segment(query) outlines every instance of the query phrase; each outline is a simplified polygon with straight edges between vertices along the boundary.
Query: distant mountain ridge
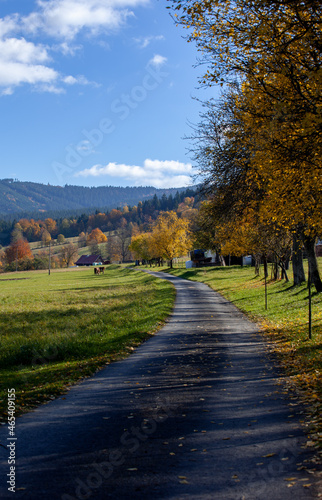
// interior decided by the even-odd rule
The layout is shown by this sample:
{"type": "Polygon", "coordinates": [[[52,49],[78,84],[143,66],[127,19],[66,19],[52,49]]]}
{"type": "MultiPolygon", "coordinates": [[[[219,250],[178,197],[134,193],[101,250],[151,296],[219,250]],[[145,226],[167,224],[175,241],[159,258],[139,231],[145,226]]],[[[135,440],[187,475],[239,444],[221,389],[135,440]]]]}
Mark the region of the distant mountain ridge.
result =
{"type": "Polygon", "coordinates": [[[187,188],[178,188],[160,189],[152,187],[116,187],[112,186],[90,187],[86,187],[67,185],[63,187],[59,186],[46,185],[32,182],[24,182],[11,179],[2,179],[0,182],[0,216],[15,214],[39,212],[39,215],[52,211],[75,210],[93,208],[93,209],[106,208],[114,208],[126,205],[136,205],[140,201],[144,201],[156,195],[161,198],[163,194],[168,195],[186,190],[187,188]]]}

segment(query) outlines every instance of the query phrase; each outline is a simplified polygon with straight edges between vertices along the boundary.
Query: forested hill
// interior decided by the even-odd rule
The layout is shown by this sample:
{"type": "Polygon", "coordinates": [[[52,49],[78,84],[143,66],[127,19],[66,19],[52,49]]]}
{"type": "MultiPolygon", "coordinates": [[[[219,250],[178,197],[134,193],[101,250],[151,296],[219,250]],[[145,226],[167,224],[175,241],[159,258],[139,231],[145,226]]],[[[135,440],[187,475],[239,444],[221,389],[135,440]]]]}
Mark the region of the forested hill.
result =
{"type": "Polygon", "coordinates": [[[4,179],[0,181],[0,216],[15,214],[23,214],[39,212],[39,214],[46,212],[83,209],[90,208],[113,208],[125,205],[136,205],[140,201],[144,201],[156,195],[160,198],[164,194],[168,196],[184,190],[187,188],[175,189],[159,189],[152,187],[115,187],[111,186],[93,187],[85,187],[66,185],[64,187],[40,184],[38,183],[17,181],[12,179],[4,179]]]}

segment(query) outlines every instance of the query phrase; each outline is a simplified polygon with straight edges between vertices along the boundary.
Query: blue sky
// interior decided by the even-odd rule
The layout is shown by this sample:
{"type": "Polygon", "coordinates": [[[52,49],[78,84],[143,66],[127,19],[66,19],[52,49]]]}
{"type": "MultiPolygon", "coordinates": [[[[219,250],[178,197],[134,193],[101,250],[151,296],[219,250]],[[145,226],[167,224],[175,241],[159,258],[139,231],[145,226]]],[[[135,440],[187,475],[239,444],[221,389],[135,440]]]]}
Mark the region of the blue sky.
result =
{"type": "Polygon", "coordinates": [[[197,56],[195,47],[183,40],[183,29],[176,27],[167,10],[165,0],[19,0],[0,0],[0,178],[7,177],[56,185],[71,184],[89,186],[110,185],[121,186],[152,185],[158,187],[180,187],[190,184],[192,170],[191,159],[187,153],[188,143],[182,138],[190,133],[188,122],[197,123],[201,105],[191,97],[207,98],[217,91],[196,90],[202,68],[194,68],[197,56]]]}

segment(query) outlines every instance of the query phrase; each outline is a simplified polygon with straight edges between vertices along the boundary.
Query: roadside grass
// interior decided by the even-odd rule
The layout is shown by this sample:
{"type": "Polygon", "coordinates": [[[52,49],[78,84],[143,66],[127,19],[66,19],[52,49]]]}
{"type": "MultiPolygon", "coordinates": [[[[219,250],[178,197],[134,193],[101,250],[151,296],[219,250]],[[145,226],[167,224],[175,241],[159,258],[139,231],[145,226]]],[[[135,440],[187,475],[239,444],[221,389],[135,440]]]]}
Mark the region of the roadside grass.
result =
{"type": "Polygon", "coordinates": [[[124,266],[111,265],[106,268],[104,275],[94,275],[93,269],[61,270],[53,271],[49,277],[47,271],[33,271],[0,275],[0,408],[2,420],[6,421],[7,403],[7,392],[11,387],[16,389],[16,416],[65,392],[68,387],[84,377],[91,375],[100,368],[111,362],[126,357],[141,343],[158,330],[172,310],[175,296],[174,286],[163,280],[158,280],[147,274],[136,271],[124,266]]]}
{"type": "Polygon", "coordinates": [[[306,417],[306,424],[310,431],[310,436],[316,444],[322,448],[322,294],[316,294],[312,287],[312,340],[308,336],[308,289],[306,283],[295,287],[289,282],[268,280],[268,309],[265,311],[265,290],[263,272],[258,278],[254,274],[254,268],[235,266],[229,267],[211,267],[187,269],[166,269],[166,271],[180,277],[205,283],[231,301],[252,320],[258,323],[261,332],[265,337],[269,350],[275,354],[285,371],[285,385],[291,389],[297,388],[297,395],[307,403],[308,413],[306,417]]]}

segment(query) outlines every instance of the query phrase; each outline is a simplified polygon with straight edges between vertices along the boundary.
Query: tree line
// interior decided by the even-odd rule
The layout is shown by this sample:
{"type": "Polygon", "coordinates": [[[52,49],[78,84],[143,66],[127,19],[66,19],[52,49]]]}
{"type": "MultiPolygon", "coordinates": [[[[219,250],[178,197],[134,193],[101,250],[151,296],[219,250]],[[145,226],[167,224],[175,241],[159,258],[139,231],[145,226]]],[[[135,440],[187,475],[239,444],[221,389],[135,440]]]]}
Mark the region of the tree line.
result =
{"type": "Polygon", "coordinates": [[[78,259],[78,248],[89,247],[89,253],[100,255],[106,260],[123,262],[132,259],[132,254],[130,248],[131,239],[139,234],[150,230],[160,215],[166,213],[168,208],[172,209],[175,207],[178,213],[185,214],[194,211],[193,207],[197,202],[194,197],[185,195],[195,193],[192,189],[188,189],[181,193],[177,192],[175,197],[163,195],[160,199],[156,196],[133,207],[125,206],[121,209],[113,209],[105,213],[97,211],[89,216],[84,215],[77,218],[56,220],[49,218],[38,220],[23,218],[11,225],[10,243],[4,250],[0,251],[0,270],[7,271],[41,269],[51,267],[68,267],[78,259]],[[28,242],[38,242],[41,249],[37,251],[37,255],[33,255],[28,242]],[[65,242],[70,236],[78,239],[72,243],[65,242]],[[55,247],[55,251],[50,255],[50,249],[55,247]]]}
{"type": "Polygon", "coordinates": [[[304,250],[308,260],[309,278],[318,292],[322,292],[322,285],[315,252],[316,240],[322,233],[321,158],[322,136],[322,96],[321,92],[322,62],[321,52],[322,10],[321,2],[316,0],[238,0],[234,3],[228,0],[170,1],[176,22],[186,28],[188,41],[195,43],[202,54],[201,63],[207,68],[200,80],[203,86],[218,85],[222,87],[220,98],[204,102],[200,122],[194,127],[191,138],[191,147],[207,199],[202,205],[199,216],[199,241],[202,246],[215,248],[224,253],[250,253],[256,256],[257,262],[264,261],[266,275],[268,259],[274,259],[276,266],[288,280],[287,263],[292,257],[294,284],[305,281],[302,256],[304,250]]]}
{"type": "Polygon", "coordinates": [[[160,198],[156,195],[136,205],[125,205],[121,208],[114,209],[103,211],[96,210],[95,213],[83,213],[77,216],[56,217],[58,218],[49,217],[44,214],[42,218],[34,218],[26,217],[10,222],[0,219],[0,243],[3,247],[9,245],[14,231],[21,232],[23,237],[29,242],[40,241],[44,232],[48,231],[52,238],[56,238],[60,234],[66,238],[73,237],[77,237],[81,232],[90,233],[93,229],[98,228],[104,232],[116,230],[122,222],[122,218],[128,223],[147,226],[150,222],[156,218],[160,211],[175,210],[186,196],[195,196],[195,189],[187,189],[181,192],[177,191],[174,196],[170,193],[168,196],[164,193],[160,198]]]}
{"type": "MultiPolygon", "coordinates": [[[[88,187],[68,185],[62,186],[56,186],[30,182],[23,182],[12,179],[4,179],[0,181],[0,215],[11,215],[11,221],[14,215],[19,213],[19,218],[26,217],[37,217],[37,213],[42,212],[48,213],[47,217],[58,218],[62,212],[82,214],[79,210],[93,211],[97,208],[107,210],[124,204],[131,205],[137,205],[138,201],[148,199],[156,194],[160,199],[163,194],[175,196],[176,192],[175,188],[161,189],[153,187],[122,187],[110,186],[88,187]]],[[[178,190],[184,192],[184,187],[178,190]]]]}

